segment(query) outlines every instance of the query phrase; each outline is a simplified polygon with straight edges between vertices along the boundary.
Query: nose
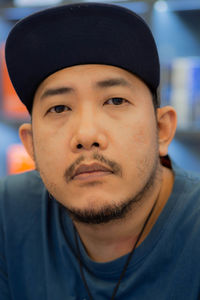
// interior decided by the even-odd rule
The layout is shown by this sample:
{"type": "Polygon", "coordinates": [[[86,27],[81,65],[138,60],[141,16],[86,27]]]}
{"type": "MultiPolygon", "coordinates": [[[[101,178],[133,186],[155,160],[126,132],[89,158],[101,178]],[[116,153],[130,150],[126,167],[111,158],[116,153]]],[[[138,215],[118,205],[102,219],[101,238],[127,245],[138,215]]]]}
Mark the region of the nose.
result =
{"type": "Polygon", "coordinates": [[[71,150],[74,152],[79,152],[85,150],[91,150],[96,149],[101,150],[105,150],[108,144],[107,132],[103,126],[103,119],[102,121],[99,115],[97,119],[97,113],[96,115],[93,111],[85,110],[82,114],[77,117],[73,127],[74,129],[70,144],[71,150]]]}

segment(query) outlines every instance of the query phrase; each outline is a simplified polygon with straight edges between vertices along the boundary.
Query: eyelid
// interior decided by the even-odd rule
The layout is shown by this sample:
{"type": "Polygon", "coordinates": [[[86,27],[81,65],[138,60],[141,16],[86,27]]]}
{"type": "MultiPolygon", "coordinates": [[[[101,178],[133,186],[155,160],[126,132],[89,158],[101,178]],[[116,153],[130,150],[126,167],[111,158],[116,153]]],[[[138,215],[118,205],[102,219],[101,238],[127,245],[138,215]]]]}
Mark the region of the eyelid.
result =
{"type": "Polygon", "coordinates": [[[54,108],[61,106],[59,107],[64,107],[64,110],[63,111],[67,111],[71,110],[67,105],[61,104],[56,104],[58,105],[54,105],[50,107],[47,111],[47,113],[57,113],[54,111],[55,112],[51,112],[52,109],[56,109],[54,108]],[[66,110],[65,109],[65,108],[69,108],[66,110]]]}
{"type": "MultiPolygon", "coordinates": [[[[121,105],[124,103],[128,103],[129,101],[123,97],[112,97],[108,98],[105,102],[105,103],[113,99],[117,99],[115,98],[120,99],[124,100],[124,101],[121,105]]],[[[117,106],[117,105],[116,104],[116,106],[117,106]]]]}
{"type": "MultiPolygon", "coordinates": [[[[63,111],[63,112],[66,111],[70,111],[71,109],[68,105],[64,104],[55,104],[53,105],[49,108],[46,110],[46,114],[51,113],[60,114],[55,112],[57,111],[54,110],[54,109],[59,106],[61,106],[65,108],[63,111]],[[50,111],[53,110],[55,111],[50,111]]],[[[124,102],[118,105],[114,105],[113,103],[113,106],[120,106],[126,103],[130,103],[129,102],[126,98],[118,96],[113,96],[115,97],[108,97],[106,101],[104,102],[106,103],[111,100],[114,99],[122,99],[123,101],[124,102]]]]}

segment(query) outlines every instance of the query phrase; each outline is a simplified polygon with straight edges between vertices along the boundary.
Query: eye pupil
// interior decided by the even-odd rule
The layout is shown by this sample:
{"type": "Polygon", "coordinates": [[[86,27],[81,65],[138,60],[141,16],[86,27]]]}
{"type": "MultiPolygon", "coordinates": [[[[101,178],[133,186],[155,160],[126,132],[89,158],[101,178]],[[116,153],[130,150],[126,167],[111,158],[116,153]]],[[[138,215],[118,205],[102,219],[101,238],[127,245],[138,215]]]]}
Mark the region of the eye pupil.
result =
{"type": "Polygon", "coordinates": [[[57,107],[56,105],[54,109],[56,113],[60,113],[64,111],[65,107],[64,105],[57,105],[57,107]]]}
{"type": "Polygon", "coordinates": [[[112,98],[112,100],[115,105],[119,105],[123,103],[123,98],[112,98]]]}

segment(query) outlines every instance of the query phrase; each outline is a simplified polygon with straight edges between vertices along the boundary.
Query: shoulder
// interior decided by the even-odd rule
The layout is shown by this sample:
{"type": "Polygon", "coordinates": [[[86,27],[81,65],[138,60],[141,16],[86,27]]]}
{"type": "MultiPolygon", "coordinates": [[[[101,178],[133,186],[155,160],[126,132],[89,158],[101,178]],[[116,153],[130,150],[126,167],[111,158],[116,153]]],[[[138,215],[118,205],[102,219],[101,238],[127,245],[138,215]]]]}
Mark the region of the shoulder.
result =
{"type": "Polygon", "coordinates": [[[37,237],[37,233],[41,231],[42,223],[45,216],[46,209],[48,202],[47,192],[41,179],[37,171],[33,171],[25,173],[6,177],[0,180],[0,252],[4,251],[11,256],[13,251],[17,251],[18,247],[22,251],[23,244],[22,241],[30,242],[34,237],[37,237]],[[5,248],[1,249],[1,244],[5,248]],[[12,253],[10,250],[12,247],[12,253]]]}
{"type": "MultiPolygon", "coordinates": [[[[171,259],[177,259],[177,263],[180,262],[188,268],[194,268],[196,273],[198,266],[198,273],[199,271],[199,265],[196,264],[195,259],[199,259],[200,255],[199,249],[200,245],[200,175],[190,172],[184,170],[173,163],[172,167],[174,174],[174,184],[172,192],[158,220],[159,224],[163,225],[160,237],[162,248],[165,254],[165,248],[169,253],[171,259]]],[[[177,266],[176,261],[174,266],[177,266]]]]}
{"type": "Polygon", "coordinates": [[[40,177],[39,173],[36,171],[29,171],[31,172],[27,172],[19,174],[8,176],[1,179],[0,180],[0,199],[6,195],[6,197],[15,197],[19,195],[23,196],[25,192],[26,195],[36,192],[37,189],[40,189],[44,187],[44,186],[40,177]]]}
{"type": "Polygon", "coordinates": [[[28,209],[32,209],[40,203],[42,199],[42,195],[46,192],[46,190],[38,172],[36,171],[30,171],[32,172],[27,172],[20,174],[10,176],[0,179],[0,210],[2,214],[9,215],[10,213],[17,214],[21,212],[23,207],[24,213],[28,209]]]}
{"type": "Polygon", "coordinates": [[[187,171],[181,168],[174,164],[173,165],[173,170],[175,175],[174,190],[177,194],[181,194],[184,198],[192,198],[194,197],[199,199],[199,203],[200,201],[200,173],[198,173],[187,171]]]}
{"type": "Polygon", "coordinates": [[[17,192],[26,191],[27,191],[35,187],[35,186],[39,187],[42,183],[42,181],[38,172],[34,170],[34,171],[27,172],[19,174],[9,176],[3,177],[5,178],[0,179],[0,196],[2,192],[6,192],[10,194],[12,194],[14,189],[16,189],[17,192]]]}
{"type": "Polygon", "coordinates": [[[194,238],[193,234],[198,238],[200,244],[200,174],[186,171],[176,166],[172,166],[175,174],[175,180],[173,190],[171,197],[171,200],[176,203],[173,215],[173,220],[176,224],[176,226],[180,231],[182,228],[185,233],[192,238],[194,238]]]}

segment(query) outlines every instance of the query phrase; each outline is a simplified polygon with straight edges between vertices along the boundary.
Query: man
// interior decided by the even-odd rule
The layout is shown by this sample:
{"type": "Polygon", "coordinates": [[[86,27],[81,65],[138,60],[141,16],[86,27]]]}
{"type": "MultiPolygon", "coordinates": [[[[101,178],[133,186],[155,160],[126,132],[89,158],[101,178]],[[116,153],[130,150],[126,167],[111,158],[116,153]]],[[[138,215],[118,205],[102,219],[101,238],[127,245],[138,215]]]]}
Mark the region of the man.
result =
{"type": "Polygon", "coordinates": [[[142,19],[131,11],[113,5],[85,3],[56,7],[34,14],[19,22],[10,33],[6,45],[6,57],[9,74],[17,93],[31,114],[31,124],[24,124],[19,128],[20,137],[27,151],[35,161],[36,171],[8,177],[2,180],[0,188],[1,217],[0,222],[0,295],[2,300],[63,299],[140,299],[197,299],[200,292],[199,258],[200,230],[200,179],[192,176],[171,163],[168,153],[168,147],[174,135],[176,126],[176,112],[169,106],[160,108],[157,95],[159,83],[159,61],[155,42],[149,29],[142,19]]]}

